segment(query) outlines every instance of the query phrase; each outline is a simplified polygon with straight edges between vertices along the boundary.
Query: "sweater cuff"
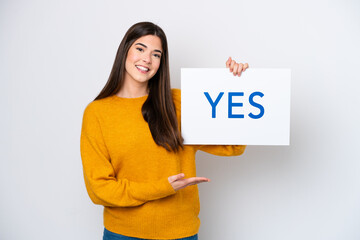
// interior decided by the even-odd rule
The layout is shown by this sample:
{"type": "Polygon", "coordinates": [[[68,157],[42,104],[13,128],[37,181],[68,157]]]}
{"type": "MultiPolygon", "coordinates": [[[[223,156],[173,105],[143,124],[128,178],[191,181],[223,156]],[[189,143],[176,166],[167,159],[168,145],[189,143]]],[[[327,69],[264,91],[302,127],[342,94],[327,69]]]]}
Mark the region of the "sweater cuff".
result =
{"type": "Polygon", "coordinates": [[[137,199],[145,201],[157,200],[158,199],[163,198],[176,193],[176,192],[169,182],[167,177],[159,180],[151,182],[145,183],[136,183],[136,186],[132,189],[134,189],[134,197],[137,199]]]}
{"type": "Polygon", "coordinates": [[[156,183],[159,189],[159,198],[162,198],[176,193],[176,192],[170,183],[167,177],[163,179],[161,179],[156,183]]]}
{"type": "Polygon", "coordinates": [[[246,146],[247,145],[234,145],[234,151],[236,156],[239,155],[243,154],[245,150],[246,146]]]}

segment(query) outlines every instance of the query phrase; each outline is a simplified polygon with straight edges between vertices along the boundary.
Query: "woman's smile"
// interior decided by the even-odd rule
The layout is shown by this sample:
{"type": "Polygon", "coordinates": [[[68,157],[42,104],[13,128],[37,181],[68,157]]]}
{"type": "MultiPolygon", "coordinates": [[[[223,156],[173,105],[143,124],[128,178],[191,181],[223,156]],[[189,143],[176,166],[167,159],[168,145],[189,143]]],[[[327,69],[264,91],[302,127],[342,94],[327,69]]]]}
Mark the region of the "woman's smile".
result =
{"type": "Polygon", "coordinates": [[[147,73],[149,70],[149,68],[139,65],[136,65],[136,66],[139,71],[143,73],[147,73]]]}

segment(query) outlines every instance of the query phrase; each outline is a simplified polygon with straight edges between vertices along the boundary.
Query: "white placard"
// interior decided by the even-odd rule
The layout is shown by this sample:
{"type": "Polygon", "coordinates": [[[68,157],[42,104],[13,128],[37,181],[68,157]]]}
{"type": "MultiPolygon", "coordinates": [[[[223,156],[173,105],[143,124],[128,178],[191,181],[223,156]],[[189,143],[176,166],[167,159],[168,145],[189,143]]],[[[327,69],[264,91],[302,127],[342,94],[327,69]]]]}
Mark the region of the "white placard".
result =
{"type": "Polygon", "coordinates": [[[186,144],[252,145],[289,145],[290,131],[290,91],[291,69],[247,69],[240,77],[234,76],[230,73],[228,68],[181,68],[181,130],[186,144]]]}

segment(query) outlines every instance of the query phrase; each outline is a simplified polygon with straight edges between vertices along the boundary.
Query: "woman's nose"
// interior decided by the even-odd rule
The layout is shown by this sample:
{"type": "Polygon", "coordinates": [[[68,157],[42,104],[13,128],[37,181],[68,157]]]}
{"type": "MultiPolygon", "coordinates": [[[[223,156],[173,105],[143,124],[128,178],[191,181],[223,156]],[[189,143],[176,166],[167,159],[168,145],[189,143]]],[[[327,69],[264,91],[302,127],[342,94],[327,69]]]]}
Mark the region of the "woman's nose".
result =
{"type": "Polygon", "coordinates": [[[151,56],[150,56],[146,54],[143,56],[143,61],[147,63],[151,63],[151,56]]]}

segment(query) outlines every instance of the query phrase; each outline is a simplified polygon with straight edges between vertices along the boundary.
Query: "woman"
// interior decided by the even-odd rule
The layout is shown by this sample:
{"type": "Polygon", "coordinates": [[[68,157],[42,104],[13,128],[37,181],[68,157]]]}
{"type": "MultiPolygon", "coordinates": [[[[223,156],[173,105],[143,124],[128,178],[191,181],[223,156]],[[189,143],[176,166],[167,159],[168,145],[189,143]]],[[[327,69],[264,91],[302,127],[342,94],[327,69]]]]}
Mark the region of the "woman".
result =
{"type": "MultiPolygon", "coordinates": [[[[183,145],[180,129],[180,90],[170,88],[168,50],[166,36],[161,28],[151,22],[142,22],[134,25],[127,31],[119,47],[109,79],[102,91],[86,108],[84,112],[81,135],[81,153],[85,183],[88,194],[94,203],[104,206],[104,240],[113,239],[197,239],[197,233],[200,225],[199,214],[199,201],[197,184],[210,181],[206,177],[196,177],[195,154],[197,150],[223,156],[241,155],[246,146],[221,146],[183,145]]],[[[249,66],[237,63],[229,58],[226,65],[234,75],[239,75],[249,66]]]]}

